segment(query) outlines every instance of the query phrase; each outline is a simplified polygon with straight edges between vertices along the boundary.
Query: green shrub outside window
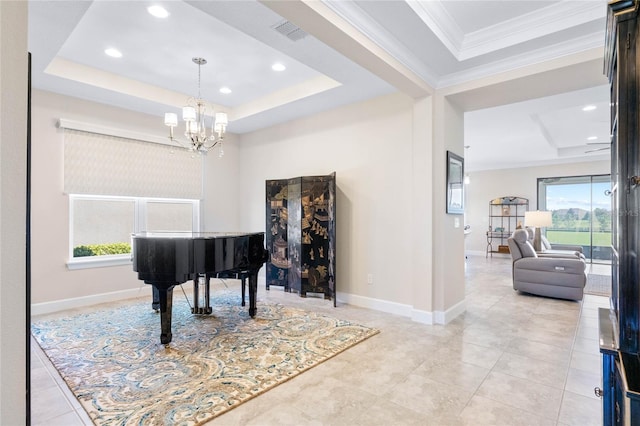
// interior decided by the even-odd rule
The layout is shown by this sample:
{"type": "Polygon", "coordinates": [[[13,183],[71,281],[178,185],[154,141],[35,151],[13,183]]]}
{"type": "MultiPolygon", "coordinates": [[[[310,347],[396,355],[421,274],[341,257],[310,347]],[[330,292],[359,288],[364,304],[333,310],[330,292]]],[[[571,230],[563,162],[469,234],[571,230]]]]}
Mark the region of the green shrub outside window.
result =
{"type": "Polygon", "coordinates": [[[111,243],[107,244],[83,245],[74,247],[73,252],[74,259],[76,257],[101,256],[108,255],[126,254],[131,253],[131,247],[129,243],[111,243]]]}

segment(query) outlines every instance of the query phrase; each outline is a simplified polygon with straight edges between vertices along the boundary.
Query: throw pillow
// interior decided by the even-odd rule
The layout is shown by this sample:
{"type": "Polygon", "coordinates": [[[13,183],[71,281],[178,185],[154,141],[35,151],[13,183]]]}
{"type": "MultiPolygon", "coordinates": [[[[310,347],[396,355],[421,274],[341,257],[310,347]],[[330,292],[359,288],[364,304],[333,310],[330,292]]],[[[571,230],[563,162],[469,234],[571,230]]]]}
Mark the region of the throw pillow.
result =
{"type": "Polygon", "coordinates": [[[519,245],[519,247],[523,257],[537,257],[536,251],[535,250],[532,245],[529,241],[527,241],[523,244],[519,245]]]}

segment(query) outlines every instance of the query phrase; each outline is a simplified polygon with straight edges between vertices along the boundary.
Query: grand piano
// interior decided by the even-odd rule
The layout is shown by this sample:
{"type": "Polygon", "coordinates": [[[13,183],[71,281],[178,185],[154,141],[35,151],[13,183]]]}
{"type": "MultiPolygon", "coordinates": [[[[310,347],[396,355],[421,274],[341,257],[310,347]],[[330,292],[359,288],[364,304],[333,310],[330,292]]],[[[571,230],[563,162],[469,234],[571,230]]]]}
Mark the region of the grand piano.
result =
{"type": "Polygon", "coordinates": [[[172,341],[171,322],[173,287],[189,281],[194,281],[193,313],[211,313],[209,302],[209,278],[223,274],[234,275],[242,279],[242,306],[244,306],[245,278],[249,281],[249,313],[252,318],[256,315],[257,275],[259,270],[268,259],[268,251],[264,249],[264,233],[207,233],[185,232],[144,232],[132,234],[132,252],[133,270],[138,273],[138,278],[153,286],[154,299],[153,304],[160,311],[161,323],[161,343],[166,344],[172,341]],[[198,284],[201,277],[205,278],[205,307],[198,307],[198,284]]]}

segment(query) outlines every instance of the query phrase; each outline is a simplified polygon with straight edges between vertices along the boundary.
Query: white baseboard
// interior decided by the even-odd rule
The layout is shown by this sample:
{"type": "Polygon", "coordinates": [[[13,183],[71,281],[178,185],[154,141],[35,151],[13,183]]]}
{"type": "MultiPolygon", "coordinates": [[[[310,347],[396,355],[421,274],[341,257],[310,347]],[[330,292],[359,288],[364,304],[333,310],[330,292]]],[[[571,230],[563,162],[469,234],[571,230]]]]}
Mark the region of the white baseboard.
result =
{"type": "Polygon", "coordinates": [[[432,312],[414,309],[412,311],[411,317],[412,321],[428,325],[433,325],[434,323],[434,316],[432,312]]]}
{"type": "MultiPolygon", "coordinates": [[[[465,311],[465,302],[462,301],[445,311],[437,311],[433,312],[415,309],[410,305],[346,293],[338,292],[336,297],[339,302],[401,316],[409,318],[416,322],[429,325],[436,324],[446,324],[465,311]]],[[[102,303],[141,297],[151,297],[152,286],[145,285],[138,288],[68,299],[31,304],[31,315],[42,315],[69,309],[85,307],[102,303]]],[[[264,285],[264,280],[258,279],[258,285],[264,285]]],[[[190,294],[192,289],[187,285],[186,291],[190,294]]]]}
{"type": "MultiPolygon", "coordinates": [[[[31,306],[31,316],[36,315],[47,314],[74,308],[79,308],[104,303],[140,297],[152,297],[152,286],[144,284],[137,288],[80,297],[33,304],[31,306]]],[[[192,292],[192,286],[190,282],[188,282],[182,285],[184,290],[189,296],[192,292]]],[[[259,276],[258,279],[258,286],[263,285],[265,280],[259,276]]],[[[180,291],[177,285],[173,292],[180,291]]],[[[216,285],[212,279],[212,286],[216,285]]]]}
{"type": "Polygon", "coordinates": [[[379,311],[398,315],[406,317],[411,317],[413,308],[409,305],[393,302],[347,293],[337,292],[337,301],[352,305],[371,309],[379,311]]]}
{"type": "Polygon", "coordinates": [[[465,255],[467,256],[471,255],[472,256],[493,257],[502,258],[511,258],[510,254],[506,253],[499,253],[495,252],[487,254],[486,251],[474,250],[465,250],[465,255]]]}
{"type": "Polygon", "coordinates": [[[447,324],[461,314],[465,312],[466,308],[465,300],[462,300],[455,305],[445,311],[435,311],[434,316],[435,324],[440,324],[445,325],[447,324]]]}
{"type": "Polygon", "coordinates": [[[464,300],[443,312],[439,311],[432,312],[416,309],[409,305],[356,295],[338,292],[337,296],[337,300],[343,303],[407,317],[416,322],[429,325],[436,324],[446,324],[465,311],[465,302],[464,300]]]}
{"type": "Polygon", "coordinates": [[[31,305],[31,315],[38,315],[51,313],[69,309],[84,307],[102,303],[128,299],[145,296],[151,297],[151,291],[152,287],[149,285],[145,285],[138,288],[106,293],[74,298],[58,300],[49,302],[37,303],[31,305]]]}

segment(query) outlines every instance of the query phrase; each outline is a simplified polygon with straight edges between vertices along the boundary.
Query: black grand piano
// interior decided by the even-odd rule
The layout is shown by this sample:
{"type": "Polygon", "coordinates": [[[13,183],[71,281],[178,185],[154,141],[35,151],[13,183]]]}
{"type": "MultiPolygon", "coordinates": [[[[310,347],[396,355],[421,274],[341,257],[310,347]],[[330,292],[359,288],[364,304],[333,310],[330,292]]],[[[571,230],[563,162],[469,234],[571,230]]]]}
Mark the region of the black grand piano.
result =
{"type": "Polygon", "coordinates": [[[220,274],[233,274],[242,279],[242,306],[244,306],[245,278],[249,280],[249,315],[254,318],[256,311],[257,276],[259,270],[268,259],[268,251],[264,249],[264,233],[207,233],[185,232],[146,232],[132,234],[132,252],[133,270],[138,273],[138,278],[154,288],[154,307],[159,309],[161,318],[161,343],[167,344],[172,340],[171,325],[173,287],[188,281],[194,281],[194,302],[193,313],[211,313],[209,302],[209,279],[220,274]],[[205,280],[205,306],[201,308],[198,304],[198,281],[203,275],[205,280]]]}

